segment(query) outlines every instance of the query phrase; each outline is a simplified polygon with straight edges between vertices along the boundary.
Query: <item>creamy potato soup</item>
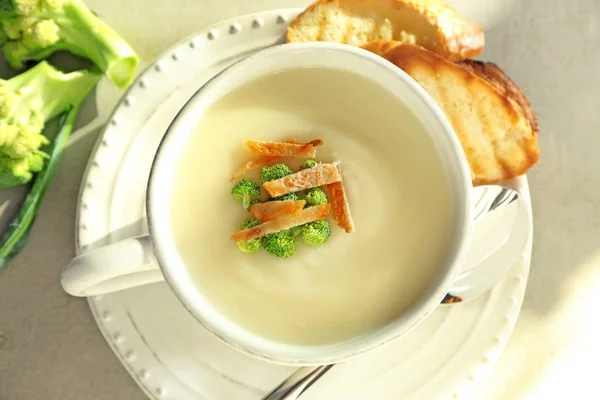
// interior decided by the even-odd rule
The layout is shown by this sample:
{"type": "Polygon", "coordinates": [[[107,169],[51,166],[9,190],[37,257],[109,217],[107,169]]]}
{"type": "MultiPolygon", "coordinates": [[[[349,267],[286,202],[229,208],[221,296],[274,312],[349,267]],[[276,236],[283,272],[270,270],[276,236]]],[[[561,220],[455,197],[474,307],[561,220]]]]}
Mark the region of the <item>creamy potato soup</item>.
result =
{"type": "MultiPolygon", "coordinates": [[[[289,70],[257,80],[227,95],[206,113],[183,154],[174,184],[171,210],[175,239],[191,279],[216,310],[237,325],[261,337],[283,343],[305,345],[328,344],[347,340],[383,326],[399,316],[419,300],[439,274],[449,245],[452,219],[447,177],[432,142],[417,119],[381,87],[351,73],[318,68],[300,68],[289,70]],[[318,138],[325,142],[317,151],[317,160],[325,162],[342,161],[343,177],[356,230],[348,235],[329,216],[332,234],[326,244],[310,248],[298,240],[296,254],[286,260],[263,251],[253,254],[242,253],[230,237],[250,215],[231,197],[230,175],[252,156],[243,144],[244,140],[284,141],[291,138],[306,142],[318,138]]],[[[259,182],[259,170],[246,176],[259,182]]]]}

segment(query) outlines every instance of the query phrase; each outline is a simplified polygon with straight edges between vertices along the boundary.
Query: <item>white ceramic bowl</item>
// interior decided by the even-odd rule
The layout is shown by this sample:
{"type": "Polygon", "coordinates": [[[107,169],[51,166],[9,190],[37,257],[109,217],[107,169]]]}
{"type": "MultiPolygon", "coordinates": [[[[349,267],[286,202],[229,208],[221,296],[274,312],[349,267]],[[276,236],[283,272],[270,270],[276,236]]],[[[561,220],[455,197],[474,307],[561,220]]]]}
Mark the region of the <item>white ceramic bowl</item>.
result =
{"type": "Polygon", "coordinates": [[[471,185],[469,169],[461,146],[443,113],[424,90],[408,75],[384,59],[359,48],[333,43],[307,43],[285,44],[260,51],[234,64],[216,76],[201,88],[182,109],[169,128],[161,144],[153,165],[148,192],[148,218],[155,251],[166,280],[185,306],[207,329],[232,346],[265,359],[288,364],[319,364],[342,361],[378,346],[407,332],[438,306],[454,280],[469,244],[472,225],[470,198],[471,185]],[[172,234],[169,211],[171,199],[169,191],[165,191],[164,187],[170,187],[178,165],[177,161],[203,115],[213,104],[235,89],[253,80],[286,69],[308,66],[349,71],[382,86],[408,107],[422,124],[434,143],[450,180],[454,224],[451,244],[444,267],[432,288],[412,309],[391,323],[372,333],[343,343],[319,346],[291,346],[258,337],[229,321],[216,310],[187,276],[172,234]]]}

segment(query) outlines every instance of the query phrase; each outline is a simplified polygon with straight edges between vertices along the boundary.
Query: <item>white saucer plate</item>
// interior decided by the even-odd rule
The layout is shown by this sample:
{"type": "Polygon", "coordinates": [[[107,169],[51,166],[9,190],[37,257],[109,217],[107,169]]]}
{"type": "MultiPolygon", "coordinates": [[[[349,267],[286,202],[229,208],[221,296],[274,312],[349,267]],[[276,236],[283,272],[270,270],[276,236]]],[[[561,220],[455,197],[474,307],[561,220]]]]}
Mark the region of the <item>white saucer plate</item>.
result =
{"type": "MultiPolygon", "coordinates": [[[[145,188],[155,151],[168,125],[180,108],[202,84],[228,65],[253,52],[283,42],[287,24],[300,10],[285,9],[264,12],[223,22],[197,34],[172,47],[144,71],[120,101],[97,143],[84,177],[79,201],[76,244],[78,253],[129,237],[147,233],[144,204],[145,188]]],[[[335,367],[301,398],[308,400],[401,399],[419,400],[467,398],[474,382],[481,379],[499,356],[509,338],[520,310],[529,271],[531,248],[531,235],[525,250],[506,278],[489,293],[473,301],[451,307],[441,307],[410,333],[392,343],[349,362],[335,367]]],[[[181,305],[164,282],[88,299],[91,310],[106,341],[132,377],[150,398],[182,400],[258,400],[292,372],[292,368],[266,363],[232,350],[204,330],[181,305]]],[[[523,177],[511,183],[526,199],[531,213],[527,180],[523,177]]]]}

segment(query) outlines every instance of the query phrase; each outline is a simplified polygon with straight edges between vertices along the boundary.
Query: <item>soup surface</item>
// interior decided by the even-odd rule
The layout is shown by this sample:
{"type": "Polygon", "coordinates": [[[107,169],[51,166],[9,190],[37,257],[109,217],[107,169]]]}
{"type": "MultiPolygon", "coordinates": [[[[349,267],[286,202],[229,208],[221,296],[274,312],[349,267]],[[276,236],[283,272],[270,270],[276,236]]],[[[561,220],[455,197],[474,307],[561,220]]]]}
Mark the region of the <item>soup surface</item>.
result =
{"type": "MultiPolygon", "coordinates": [[[[318,68],[301,68],[289,70],[257,80],[227,95],[206,113],[180,159],[177,177],[173,183],[172,216],[175,240],[191,279],[216,310],[237,325],[261,337],[283,343],[304,345],[327,344],[347,340],[382,326],[399,316],[421,298],[439,274],[449,244],[452,221],[449,189],[446,175],[433,144],[417,119],[385,90],[352,73],[318,68]],[[309,247],[298,240],[296,254],[288,259],[280,259],[262,250],[254,254],[243,254],[229,237],[249,215],[231,196],[230,174],[252,157],[243,144],[244,139],[282,141],[291,138],[306,142],[320,137],[325,144],[317,150],[317,160],[325,162],[340,160],[343,164],[343,177],[357,231],[348,235],[331,221],[332,236],[323,246],[309,247]]],[[[247,177],[258,182],[259,172],[255,171],[247,177]]]]}

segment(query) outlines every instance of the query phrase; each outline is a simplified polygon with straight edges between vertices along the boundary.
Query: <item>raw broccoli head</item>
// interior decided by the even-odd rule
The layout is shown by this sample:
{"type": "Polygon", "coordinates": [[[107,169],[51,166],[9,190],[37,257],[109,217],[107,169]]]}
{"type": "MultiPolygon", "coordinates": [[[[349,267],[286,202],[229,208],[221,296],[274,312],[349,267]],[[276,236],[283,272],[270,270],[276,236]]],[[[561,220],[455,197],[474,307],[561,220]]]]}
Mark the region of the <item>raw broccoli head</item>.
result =
{"type": "Polygon", "coordinates": [[[278,163],[271,166],[266,166],[262,168],[261,173],[261,180],[263,184],[270,181],[282,178],[293,173],[293,172],[286,164],[282,163],[278,163]]]}
{"type": "Polygon", "coordinates": [[[295,238],[292,234],[290,230],[286,230],[267,235],[262,238],[262,244],[266,251],[279,257],[288,258],[294,255],[295,251],[295,244],[296,246],[295,238]]]}
{"type": "Polygon", "coordinates": [[[5,164],[0,182],[0,186],[6,187],[28,182],[31,177],[31,172],[39,172],[34,168],[28,168],[29,173],[24,173],[25,166],[37,164],[43,154],[39,149],[49,141],[42,135],[45,122],[63,112],[70,106],[78,106],[85,97],[100,79],[101,75],[86,71],[79,71],[66,74],[59,71],[44,61],[27,71],[8,80],[0,80],[0,155],[5,156],[1,162],[5,164]],[[10,170],[16,172],[12,178],[6,175],[10,170]],[[6,157],[16,161],[10,161],[6,157]]]}
{"type": "Polygon", "coordinates": [[[0,0],[0,21],[5,34],[4,54],[9,65],[16,69],[24,69],[27,62],[43,60],[56,51],[64,50],[89,59],[105,72],[108,78],[120,88],[127,87],[133,78],[138,62],[138,57],[130,46],[111,28],[90,11],[82,0],[0,0]]]}
{"type": "Polygon", "coordinates": [[[326,242],[331,235],[331,230],[328,222],[323,220],[319,220],[303,225],[301,236],[305,244],[313,246],[317,246],[322,244],[326,242]]]}
{"type": "Polygon", "coordinates": [[[50,142],[41,134],[43,127],[38,121],[33,121],[29,124],[17,125],[11,123],[5,120],[0,120],[0,153],[10,157],[18,159],[27,157],[42,146],[50,142]]]}
{"type": "Polygon", "coordinates": [[[24,158],[15,159],[2,154],[0,154],[0,187],[3,188],[11,187],[28,183],[32,178],[34,173],[41,171],[44,165],[44,162],[47,157],[43,152],[36,152],[24,158]]]}
{"type": "MultiPolygon", "coordinates": [[[[257,252],[260,248],[261,242],[261,238],[248,241],[245,240],[237,241],[237,245],[240,250],[245,253],[253,253],[257,252]]],[[[242,222],[241,226],[241,230],[251,228],[255,226],[260,225],[260,221],[252,219],[247,219],[242,222]]]]}
{"type": "Polygon", "coordinates": [[[310,159],[306,159],[300,166],[300,170],[308,169],[316,167],[319,164],[314,160],[310,159]]]}
{"type": "Polygon", "coordinates": [[[318,205],[327,204],[328,202],[327,196],[324,190],[318,187],[308,189],[303,198],[306,202],[306,207],[316,206],[318,205]]]}
{"type": "Polygon", "coordinates": [[[242,179],[241,181],[234,185],[231,192],[234,199],[241,201],[244,209],[248,209],[253,196],[260,196],[260,186],[254,182],[246,179],[242,179]]]}

